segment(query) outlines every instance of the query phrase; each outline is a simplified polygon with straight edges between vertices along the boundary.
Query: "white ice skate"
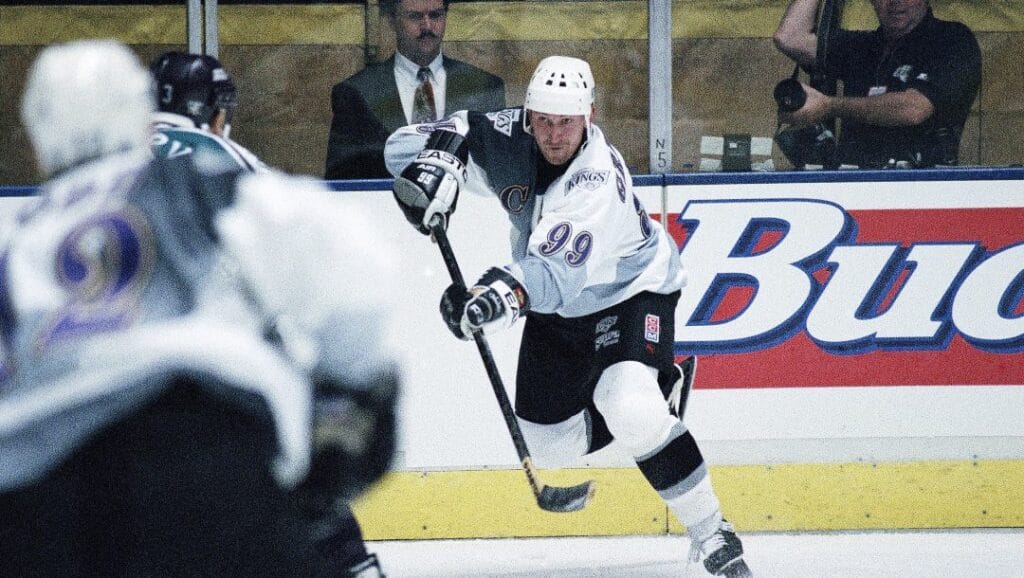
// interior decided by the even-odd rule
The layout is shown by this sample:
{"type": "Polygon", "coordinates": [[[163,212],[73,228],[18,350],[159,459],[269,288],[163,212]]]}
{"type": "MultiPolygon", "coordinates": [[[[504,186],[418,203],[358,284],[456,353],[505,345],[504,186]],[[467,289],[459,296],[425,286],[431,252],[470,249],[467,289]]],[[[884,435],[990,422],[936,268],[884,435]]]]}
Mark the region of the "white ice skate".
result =
{"type": "Polygon", "coordinates": [[[730,578],[752,578],[752,573],[742,558],[743,552],[741,541],[735,533],[732,525],[723,519],[717,530],[704,540],[699,542],[695,540],[691,542],[690,558],[691,562],[699,562],[703,556],[705,569],[712,575],[730,578]]]}

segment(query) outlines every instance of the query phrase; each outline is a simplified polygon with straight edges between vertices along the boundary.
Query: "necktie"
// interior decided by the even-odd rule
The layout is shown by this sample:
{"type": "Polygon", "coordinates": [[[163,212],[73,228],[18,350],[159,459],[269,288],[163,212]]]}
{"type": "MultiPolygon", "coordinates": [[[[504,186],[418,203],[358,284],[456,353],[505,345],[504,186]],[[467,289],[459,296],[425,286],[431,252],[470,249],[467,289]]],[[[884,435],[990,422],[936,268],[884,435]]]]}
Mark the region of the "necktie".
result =
{"type": "Polygon", "coordinates": [[[429,123],[437,120],[433,89],[431,82],[432,75],[431,70],[427,67],[421,67],[417,73],[417,78],[420,82],[414,94],[413,102],[412,123],[429,123]]]}

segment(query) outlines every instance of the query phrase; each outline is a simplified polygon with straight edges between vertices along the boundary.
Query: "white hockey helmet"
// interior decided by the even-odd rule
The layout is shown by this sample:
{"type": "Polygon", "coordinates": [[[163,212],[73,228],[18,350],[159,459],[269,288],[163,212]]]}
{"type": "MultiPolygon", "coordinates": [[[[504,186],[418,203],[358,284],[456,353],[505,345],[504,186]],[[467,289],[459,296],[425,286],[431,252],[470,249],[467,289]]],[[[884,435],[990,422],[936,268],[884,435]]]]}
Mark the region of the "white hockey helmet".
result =
{"type": "Polygon", "coordinates": [[[22,100],[21,115],[41,169],[48,175],[90,159],[97,158],[117,151],[148,146],[150,122],[154,107],[151,75],[125,45],[113,40],[85,40],[46,47],[38,57],[30,70],[22,100]]]}
{"type": "Polygon", "coordinates": [[[581,59],[557,55],[547,57],[540,61],[527,87],[524,105],[525,109],[543,113],[559,115],[583,115],[589,118],[594,100],[594,79],[589,64],[581,59]]]}

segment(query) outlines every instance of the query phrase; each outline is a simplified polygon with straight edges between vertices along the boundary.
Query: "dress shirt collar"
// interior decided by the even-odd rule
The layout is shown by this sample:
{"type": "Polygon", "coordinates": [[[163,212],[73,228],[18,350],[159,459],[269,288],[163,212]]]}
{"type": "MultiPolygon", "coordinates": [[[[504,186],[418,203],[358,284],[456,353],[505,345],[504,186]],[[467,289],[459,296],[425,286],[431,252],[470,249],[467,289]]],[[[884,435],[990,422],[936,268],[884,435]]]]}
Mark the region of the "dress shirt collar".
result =
{"type": "MultiPolygon", "coordinates": [[[[395,57],[395,68],[397,73],[415,82],[417,78],[417,74],[420,66],[401,54],[396,52],[395,57]]],[[[428,65],[435,80],[440,79],[443,67],[443,57],[441,53],[428,65]]]]}

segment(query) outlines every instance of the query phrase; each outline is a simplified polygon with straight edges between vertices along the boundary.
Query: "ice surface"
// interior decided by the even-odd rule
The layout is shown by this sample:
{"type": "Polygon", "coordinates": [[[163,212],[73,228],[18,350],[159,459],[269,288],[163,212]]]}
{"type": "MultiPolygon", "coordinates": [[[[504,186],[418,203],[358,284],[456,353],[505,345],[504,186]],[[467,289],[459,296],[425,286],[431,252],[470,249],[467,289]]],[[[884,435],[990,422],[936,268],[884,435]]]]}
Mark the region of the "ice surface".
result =
{"type": "MultiPolygon", "coordinates": [[[[991,530],[742,534],[748,563],[757,578],[1008,578],[1024,578],[1024,529],[995,529],[991,530]]],[[[391,578],[416,577],[521,577],[612,578],[695,577],[708,576],[701,565],[688,563],[689,540],[678,536],[559,538],[539,538],[500,540],[451,540],[370,542],[367,546],[379,556],[383,570],[391,578]]]]}

